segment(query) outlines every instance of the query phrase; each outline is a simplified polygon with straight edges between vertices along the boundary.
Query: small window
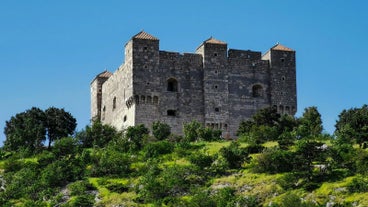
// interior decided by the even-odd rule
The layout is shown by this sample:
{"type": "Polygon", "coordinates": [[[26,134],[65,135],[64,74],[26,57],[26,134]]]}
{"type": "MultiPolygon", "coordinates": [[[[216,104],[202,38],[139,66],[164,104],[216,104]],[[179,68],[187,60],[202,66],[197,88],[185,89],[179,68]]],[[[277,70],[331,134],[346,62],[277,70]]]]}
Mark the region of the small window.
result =
{"type": "Polygon", "coordinates": [[[282,63],[283,62],[285,61],[285,58],[282,58],[280,59],[282,63]]]}
{"type": "Polygon", "coordinates": [[[113,100],[113,108],[112,106],[113,110],[116,108],[116,97],[114,97],[113,100]]]}
{"type": "Polygon", "coordinates": [[[145,102],[145,96],[142,95],[141,98],[141,103],[144,104],[145,102]]]}
{"type": "Polygon", "coordinates": [[[167,110],[167,116],[176,116],[177,115],[176,110],[167,110]]]}
{"type": "Polygon", "coordinates": [[[154,96],[153,99],[153,104],[158,104],[158,96],[154,96]]]}
{"type": "Polygon", "coordinates": [[[137,105],[139,104],[139,96],[137,95],[135,95],[134,100],[137,105]]]}
{"type": "Polygon", "coordinates": [[[214,56],[218,56],[218,53],[214,53],[214,56]]]}
{"type": "Polygon", "coordinates": [[[281,80],[284,81],[285,81],[286,77],[285,79],[285,76],[282,76],[281,80]]]}
{"type": "Polygon", "coordinates": [[[217,89],[218,87],[218,85],[215,85],[214,88],[217,89]]]}
{"type": "Polygon", "coordinates": [[[252,93],[253,97],[262,97],[263,95],[263,89],[261,85],[254,85],[252,88],[252,93]]]}
{"type": "Polygon", "coordinates": [[[218,71],[217,70],[213,71],[216,73],[214,74],[218,74],[218,71]]]}
{"type": "Polygon", "coordinates": [[[125,115],[123,119],[124,122],[128,121],[127,120],[127,116],[125,115]]]}
{"type": "Polygon", "coordinates": [[[169,80],[168,78],[167,85],[167,91],[173,92],[177,92],[178,90],[178,83],[176,79],[172,78],[170,78],[169,80]]]}
{"type": "Polygon", "coordinates": [[[219,112],[220,110],[217,106],[215,109],[215,112],[219,112]]]}
{"type": "Polygon", "coordinates": [[[144,69],[147,69],[149,67],[146,65],[144,65],[144,69]]]}
{"type": "Polygon", "coordinates": [[[149,50],[147,49],[149,48],[145,46],[143,49],[145,51],[149,50]]]}
{"type": "Polygon", "coordinates": [[[147,103],[150,104],[151,104],[152,100],[152,97],[151,96],[147,96],[147,103]]]}

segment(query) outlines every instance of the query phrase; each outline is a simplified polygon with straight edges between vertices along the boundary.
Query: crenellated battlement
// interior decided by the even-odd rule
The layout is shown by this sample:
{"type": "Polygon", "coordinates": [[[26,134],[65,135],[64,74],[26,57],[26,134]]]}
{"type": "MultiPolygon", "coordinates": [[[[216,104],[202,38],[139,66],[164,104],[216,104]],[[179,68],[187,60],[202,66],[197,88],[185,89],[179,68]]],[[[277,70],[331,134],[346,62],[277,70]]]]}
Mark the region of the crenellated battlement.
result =
{"type": "Polygon", "coordinates": [[[182,53],[159,50],[159,39],[147,33],[142,31],[131,38],[125,45],[125,59],[119,69],[113,73],[101,73],[91,82],[91,116],[107,124],[111,124],[119,129],[138,124],[144,124],[148,127],[155,121],[165,122],[171,126],[173,133],[182,134],[182,124],[195,120],[208,127],[222,129],[224,137],[234,137],[241,121],[248,119],[259,109],[267,107],[276,107],[280,113],[295,115],[297,108],[295,51],[280,44],[275,45],[263,55],[257,51],[233,49],[228,49],[227,43],[216,39],[212,37],[202,42],[194,53],[182,53]]]}

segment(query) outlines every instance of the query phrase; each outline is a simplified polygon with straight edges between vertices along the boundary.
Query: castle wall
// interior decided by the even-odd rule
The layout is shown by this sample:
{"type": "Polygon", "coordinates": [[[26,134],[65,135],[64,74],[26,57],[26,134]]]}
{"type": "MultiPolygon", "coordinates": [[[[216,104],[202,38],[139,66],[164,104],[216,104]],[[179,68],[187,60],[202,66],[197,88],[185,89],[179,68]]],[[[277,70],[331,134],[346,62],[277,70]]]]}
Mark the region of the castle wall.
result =
{"type": "Polygon", "coordinates": [[[230,138],[235,137],[240,123],[249,118],[260,109],[271,106],[277,107],[279,112],[292,114],[296,113],[296,85],[295,52],[291,50],[271,50],[264,55],[257,51],[228,49],[226,43],[211,38],[198,47],[195,53],[188,53],[182,54],[175,52],[159,51],[159,39],[144,33],[139,33],[139,37],[135,36],[125,45],[125,63],[112,75],[100,82],[95,80],[91,83],[91,116],[93,117],[99,114],[102,122],[114,126],[119,130],[142,123],[151,130],[152,122],[158,121],[170,124],[173,133],[182,135],[183,124],[196,120],[208,127],[223,130],[223,137],[230,138]]]}

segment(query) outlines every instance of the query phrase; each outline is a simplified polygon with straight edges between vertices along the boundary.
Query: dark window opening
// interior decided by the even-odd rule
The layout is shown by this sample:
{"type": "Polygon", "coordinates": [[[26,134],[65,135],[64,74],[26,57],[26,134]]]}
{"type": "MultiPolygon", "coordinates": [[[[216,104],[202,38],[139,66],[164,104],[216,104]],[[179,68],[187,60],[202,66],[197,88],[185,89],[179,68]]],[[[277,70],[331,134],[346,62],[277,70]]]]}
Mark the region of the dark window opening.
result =
{"type": "Polygon", "coordinates": [[[177,115],[176,110],[167,110],[167,116],[176,116],[177,115]]]}
{"type": "Polygon", "coordinates": [[[172,78],[170,78],[167,82],[167,91],[176,92],[178,91],[178,83],[176,79],[172,78]]]}
{"type": "Polygon", "coordinates": [[[143,51],[147,51],[148,48],[146,47],[142,48],[145,50],[143,51]]]}
{"type": "Polygon", "coordinates": [[[263,89],[261,85],[254,85],[252,88],[252,93],[253,97],[262,97],[263,95],[263,89]]]}
{"type": "Polygon", "coordinates": [[[144,69],[147,69],[149,67],[146,65],[145,64],[144,69]]]}
{"type": "Polygon", "coordinates": [[[216,89],[219,87],[216,85],[213,87],[216,89]]]}
{"type": "Polygon", "coordinates": [[[285,76],[282,76],[281,80],[282,78],[282,81],[285,81],[286,77],[285,79],[285,76]]]}
{"type": "Polygon", "coordinates": [[[116,108],[116,97],[114,97],[113,100],[113,108],[112,106],[113,110],[116,108]]]}
{"type": "Polygon", "coordinates": [[[215,110],[215,112],[219,112],[220,110],[220,109],[216,107],[215,110]]]}
{"type": "Polygon", "coordinates": [[[128,121],[127,120],[127,116],[125,115],[123,119],[124,122],[128,121]]]}
{"type": "Polygon", "coordinates": [[[214,56],[218,56],[218,53],[214,53],[214,56]]]}
{"type": "Polygon", "coordinates": [[[282,58],[280,59],[282,63],[283,62],[285,61],[285,58],[282,58]]]}
{"type": "Polygon", "coordinates": [[[217,72],[219,71],[215,70],[215,74],[219,73],[217,72]]]}

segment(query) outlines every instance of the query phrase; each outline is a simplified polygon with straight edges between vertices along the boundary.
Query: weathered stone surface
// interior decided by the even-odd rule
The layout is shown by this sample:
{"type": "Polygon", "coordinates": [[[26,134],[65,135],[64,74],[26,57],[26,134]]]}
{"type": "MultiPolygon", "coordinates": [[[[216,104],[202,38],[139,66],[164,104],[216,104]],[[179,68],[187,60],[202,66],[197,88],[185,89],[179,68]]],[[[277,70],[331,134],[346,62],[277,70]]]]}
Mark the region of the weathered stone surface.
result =
{"type": "Polygon", "coordinates": [[[155,121],[167,122],[172,128],[173,133],[182,134],[182,125],[195,119],[206,126],[222,129],[224,137],[234,137],[241,121],[248,119],[259,109],[272,106],[277,108],[280,113],[295,114],[297,109],[295,51],[279,44],[275,45],[264,55],[257,51],[228,49],[226,43],[212,38],[205,41],[197,48],[196,53],[183,53],[159,51],[159,40],[151,35],[141,31],[131,39],[125,46],[125,63],[114,73],[101,73],[91,82],[91,112],[92,120],[100,120],[104,123],[112,125],[119,129],[142,123],[149,127],[155,121]]]}

